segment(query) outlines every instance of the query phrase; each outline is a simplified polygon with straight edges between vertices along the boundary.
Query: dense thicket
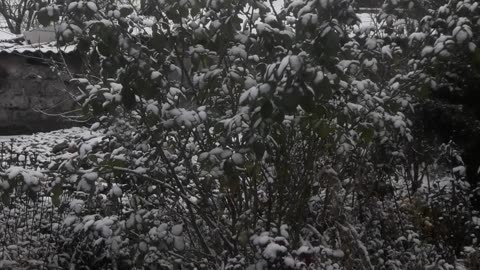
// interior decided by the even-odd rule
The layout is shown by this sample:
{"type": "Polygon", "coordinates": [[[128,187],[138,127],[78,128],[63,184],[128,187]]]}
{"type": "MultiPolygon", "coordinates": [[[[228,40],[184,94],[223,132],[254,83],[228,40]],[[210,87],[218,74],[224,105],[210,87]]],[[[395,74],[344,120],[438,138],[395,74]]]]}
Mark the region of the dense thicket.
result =
{"type": "MultiPolygon", "coordinates": [[[[479,257],[478,242],[480,220],[471,203],[476,181],[463,181],[473,171],[469,162],[467,168],[456,145],[439,142],[458,130],[457,125],[471,123],[465,116],[476,109],[471,106],[448,119],[442,115],[453,102],[452,93],[459,92],[465,102],[475,95],[476,72],[468,73],[467,69],[476,65],[479,8],[476,1],[453,1],[447,2],[386,0],[373,25],[361,25],[349,0],[287,0],[283,9],[274,9],[271,1],[213,0],[162,0],[142,3],[141,7],[113,2],[76,1],[42,7],[37,13],[41,24],[58,23],[59,43],[75,43],[87,66],[84,77],[74,79],[82,93],[77,97],[85,114],[96,119],[91,129],[100,133],[70,143],[42,175],[19,168],[9,168],[2,183],[4,202],[26,191],[34,201],[39,194],[51,196],[51,219],[57,224],[50,229],[61,255],[47,254],[44,265],[116,269],[146,268],[151,269],[476,269],[479,257]],[[41,176],[53,181],[48,188],[42,188],[41,176]],[[450,131],[438,129],[444,122],[453,125],[450,131]],[[449,105],[440,105],[444,94],[449,105]]],[[[21,260],[27,256],[17,251],[15,259],[21,260]]]]}

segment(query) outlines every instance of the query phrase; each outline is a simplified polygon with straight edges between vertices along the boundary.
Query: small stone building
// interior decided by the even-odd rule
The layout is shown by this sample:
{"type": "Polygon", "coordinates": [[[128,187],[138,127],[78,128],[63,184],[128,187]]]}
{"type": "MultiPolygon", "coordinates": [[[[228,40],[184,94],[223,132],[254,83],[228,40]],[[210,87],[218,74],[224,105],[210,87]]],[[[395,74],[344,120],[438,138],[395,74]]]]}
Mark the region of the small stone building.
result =
{"type": "Polygon", "coordinates": [[[63,118],[58,116],[59,113],[70,111],[76,106],[70,94],[72,90],[69,84],[70,78],[67,72],[60,72],[52,68],[57,62],[57,66],[65,68],[65,62],[71,73],[76,73],[80,68],[80,58],[76,54],[75,47],[57,48],[54,43],[27,45],[20,45],[13,42],[0,42],[0,135],[29,133],[52,130],[72,125],[63,118]]]}

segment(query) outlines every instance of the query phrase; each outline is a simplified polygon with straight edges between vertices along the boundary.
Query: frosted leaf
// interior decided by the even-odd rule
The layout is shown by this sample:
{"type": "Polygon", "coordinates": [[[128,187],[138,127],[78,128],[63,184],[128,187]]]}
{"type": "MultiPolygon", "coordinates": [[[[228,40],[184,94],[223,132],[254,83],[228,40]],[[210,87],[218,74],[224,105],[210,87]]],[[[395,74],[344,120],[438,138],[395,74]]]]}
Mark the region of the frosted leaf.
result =
{"type": "Polygon", "coordinates": [[[155,21],[150,19],[144,19],[143,22],[144,25],[148,27],[152,27],[155,23],[155,21]]]}
{"type": "Polygon", "coordinates": [[[288,226],[284,224],[285,225],[281,225],[280,228],[280,233],[283,237],[287,239],[289,238],[289,234],[287,230],[288,228],[288,226]]]}
{"type": "Polygon", "coordinates": [[[417,33],[412,33],[409,37],[409,45],[412,45],[413,41],[417,41],[421,42],[422,41],[426,38],[426,34],[421,32],[415,32],[417,33]]]}
{"type": "Polygon", "coordinates": [[[421,56],[424,57],[429,54],[431,54],[434,50],[435,49],[431,46],[428,46],[424,47],[421,53],[421,56]]]}
{"type": "Polygon", "coordinates": [[[134,226],[135,222],[135,218],[134,214],[131,214],[129,218],[127,220],[125,224],[126,226],[126,228],[132,228],[134,226]]]}
{"type": "Polygon", "coordinates": [[[405,126],[406,125],[404,121],[402,120],[396,120],[394,123],[394,127],[396,128],[400,128],[405,126]]]}
{"type": "Polygon", "coordinates": [[[239,103],[241,104],[244,104],[247,99],[248,99],[249,95],[249,90],[248,90],[244,92],[240,95],[239,103]]]}
{"type": "Polygon", "coordinates": [[[104,226],[103,226],[101,230],[102,236],[106,238],[107,238],[111,237],[113,233],[112,229],[108,228],[110,227],[104,226]]]}
{"type": "Polygon", "coordinates": [[[78,3],[79,2],[71,2],[68,6],[68,11],[71,11],[77,7],[78,3]]]}
{"type": "Polygon", "coordinates": [[[244,82],[244,87],[245,89],[249,89],[257,85],[256,79],[255,81],[253,78],[249,77],[247,77],[244,82]]]}
{"type": "Polygon", "coordinates": [[[91,11],[96,12],[97,12],[98,9],[95,3],[90,1],[88,3],[87,1],[87,6],[91,11]]]}
{"type": "Polygon", "coordinates": [[[396,82],[392,84],[391,87],[392,90],[398,90],[400,85],[399,82],[396,82]]]}
{"type": "Polygon", "coordinates": [[[344,89],[347,89],[349,85],[348,84],[346,81],[340,80],[339,82],[339,86],[344,89]]]}
{"type": "Polygon", "coordinates": [[[457,38],[457,43],[461,43],[466,42],[464,41],[468,39],[468,33],[466,31],[462,30],[460,30],[455,36],[456,40],[457,38]]]}
{"type": "Polygon", "coordinates": [[[112,90],[112,92],[122,92],[120,91],[124,88],[123,87],[121,84],[115,83],[110,83],[110,86],[112,90]]]}
{"type": "Polygon", "coordinates": [[[471,42],[469,42],[468,46],[470,51],[473,52],[475,52],[476,48],[477,47],[475,43],[471,42]]]}
{"type": "Polygon", "coordinates": [[[185,245],[184,238],[181,236],[175,236],[174,239],[174,247],[176,250],[183,251],[185,249],[185,245]]]}
{"type": "Polygon", "coordinates": [[[8,178],[11,179],[12,179],[21,174],[21,173],[24,169],[20,167],[18,167],[12,166],[14,167],[10,167],[6,172],[8,174],[8,178]]]}
{"type": "MultiPolygon", "coordinates": [[[[69,205],[71,209],[77,213],[77,214],[81,212],[83,208],[84,204],[84,201],[79,199],[73,199],[70,203],[69,205]]],[[[83,224],[82,227],[83,229],[83,224]]]]}
{"type": "Polygon", "coordinates": [[[296,73],[301,69],[302,65],[302,59],[298,56],[294,55],[289,58],[290,68],[291,66],[292,72],[293,70],[295,74],[296,73]]]}
{"type": "Polygon", "coordinates": [[[111,191],[114,196],[120,197],[122,195],[122,191],[121,188],[116,185],[112,187],[111,191]]]}
{"type": "Polygon", "coordinates": [[[71,226],[77,219],[77,217],[75,216],[68,216],[64,219],[63,224],[67,226],[71,226]]]}
{"type": "Polygon", "coordinates": [[[182,234],[183,230],[183,224],[177,224],[172,227],[171,232],[173,235],[178,236],[182,234]]]}
{"type": "Polygon", "coordinates": [[[98,179],[98,173],[94,172],[88,172],[90,173],[86,173],[82,176],[85,180],[86,179],[90,181],[94,181],[98,179]]]}
{"type": "Polygon", "coordinates": [[[367,48],[367,49],[371,50],[375,49],[377,45],[377,41],[374,39],[371,38],[369,39],[365,42],[365,44],[367,48]]]}
{"type": "Polygon", "coordinates": [[[255,100],[257,98],[258,94],[258,88],[256,87],[252,87],[249,92],[250,92],[249,95],[251,99],[251,100],[255,100]]]}
{"type": "Polygon", "coordinates": [[[333,250],[331,255],[334,257],[339,258],[343,258],[345,255],[343,251],[339,249],[335,250],[333,250]]]}
{"type": "Polygon", "coordinates": [[[2,181],[4,180],[0,181],[0,189],[7,190],[10,186],[9,182],[7,181],[2,181]]]}
{"type": "Polygon", "coordinates": [[[219,147],[217,147],[213,149],[208,153],[211,155],[217,155],[222,153],[223,151],[223,149],[219,147]]]}
{"type": "Polygon", "coordinates": [[[46,7],[48,15],[48,16],[52,17],[54,14],[54,8],[52,6],[48,6],[46,7]]]}
{"type": "Polygon", "coordinates": [[[157,71],[153,71],[151,74],[151,79],[154,80],[161,76],[161,73],[157,71]]]}
{"type": "Polygon", "coordinates": [[[328,26],[324,28],[321,34],[321,36],[322,38],[326,36],[332,29],[332,27],[330,26],[328,26]]]}
{"type": "Polygon", "coordinates": [[[221,158],[225,159],[230,157],[231,155],[232,157],[232,151],[227,149],[228,150],[224,150],[220,155],[221,158]]]}
{"type": "Polygon", "coordinates": [[[147,172],[147,168],[141,167],[137,167],[134,171],[139,174],[145,174],[147,172]]]}
{"type": "Polygon", "coordinates": [[[314,80],[315,85],[316,84],[318,84],[324,79],[324,75],[322,71],[317,71],[316,76],[314,80]]]}
{"type": "Polygon", "coordinates": [[[159,115],[159,109],[156,105],[152,104],[148,104],[146,108],[147,113],[151,113],[157,115],[159,115]]]}
{"type": "Polygon", "coordinates": [[[326,9],[328,5],[328,0],[320,0],[320,4],[323,9],[326,9]]]}
{"type": "Polygon", "coordinates": [[[277,76],[281,76],[283,74],[289,63],[289,60],[290,56],[285,56],[287,57],[284,57],[280,63],[280,64],[277,69],[277,76]]]}
{"type": "Polygon", "coordinates": [[[200,162],[205,160],[209,157],[209,153],[208,152],[204,152],[200,154],[198,158],[198,162],[199,160],[200,162]]]}
{"type": "Polygon", "coordinates": [[[93,131],[97,130],[100,126],[100,124],[101,123],[97,122],[93,124],[91,124],[93,125],[89,128],[93,131]]]}
{"type": "Polygon", "coordinates": [[[271,242],[272,238],[267,235],[264,235],[256,237],[255,238],[253,241],[253,244],[256,245],[264,246],[271,242]]]}
{"type": "Polygon", "coordinates": [[[95,220],[91,220],[87,221],[84,225],[83,230],[86,231],[95,223],[95,220]]]}
{"type": "Polygon", "coordinates": [[[383,46],[381,50],[383,55],[386,55],[390,57],[391,59],[392,57],[392,51],[389,45],[385,45],[387,46],[383,46]]]}
{"type": "Polygon", "coordinates": [[[295,264],[295,260],[291,257],[286,257],[285,256],[284,261],[285,266],[292,268],[294,268],[295,264]]]}
{"type": "Polygon", "coordinates": [[[79,150],[79,154],[80,158],[81,158],[85,157],[87,153],[88,153],[92,150],[92,146],[86,143],[85,143],[81,145],[79,150]]]}
{"type": "Polygon", "coordinates": [[[467,169],[463,166],[456,166],[458,167],[454,167],[452,171],[454,172],[452,173],[457,173],[461,176],[465,176],[466,170],[467,169]]]}
{"type": "Polygon", "coordinates": [[[407,240],[405,236],[401,236],[398,238],[397,239],[395,242],[399,243],[398,242],[406,241],[407,240]]]}
{"type": "Polygon", "coordinates": [[[90,191],[92,187],[91,186],[85,179],[81,179],[83,180],[80,180],[77,186],[77,190],[81,191],[88,192],[90,191]]]}
{"type": "Polygon", "coordinates": [[[450,53],[446,50],[442,50],[441,52],[440,50],[439,56],[444,57],[442,58],[446,58],[450,57],[450,53]]]}
{"type": "Polygon", "coordinates": [[[239,166],[244,164],[244,158],[241,154],[237,153],[234,153],[232,156],[232,162],[233,160],[234,164],[239,165],[239,166]]]}
{"type": "Polygon", "coordinates": [[[178,88],[174,87],[170,87],[169,94],[173,96],[179,95],[183,95],[183,92],[178,88]]]}

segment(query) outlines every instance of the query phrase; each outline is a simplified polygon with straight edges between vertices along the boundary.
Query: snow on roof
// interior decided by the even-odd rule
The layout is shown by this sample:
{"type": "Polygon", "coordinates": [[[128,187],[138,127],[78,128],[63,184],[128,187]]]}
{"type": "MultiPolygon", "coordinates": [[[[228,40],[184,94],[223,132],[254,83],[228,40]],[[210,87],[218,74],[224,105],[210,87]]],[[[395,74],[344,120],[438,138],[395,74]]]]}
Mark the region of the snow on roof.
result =
{"type": "Polygon", "coordinates": [[[0,30],[0,40],[9,40],[13,39],[17,37],[16,35],[6,31],[2,30],[0,30]]]}
{"type": "Polygon", "coordinates": [[[60,52],[69,53],[75,51],[76,45],[61,46],[61,47],[56,46],[56,42],[42,43],[37,44],[21,45],[9,42],[0,42],[0,53],[8,53],[6,54],[13,53],[21,54],[28,53],[38,53],[36,52],[45,53],[53,53],[55,54],[60,52]]]}

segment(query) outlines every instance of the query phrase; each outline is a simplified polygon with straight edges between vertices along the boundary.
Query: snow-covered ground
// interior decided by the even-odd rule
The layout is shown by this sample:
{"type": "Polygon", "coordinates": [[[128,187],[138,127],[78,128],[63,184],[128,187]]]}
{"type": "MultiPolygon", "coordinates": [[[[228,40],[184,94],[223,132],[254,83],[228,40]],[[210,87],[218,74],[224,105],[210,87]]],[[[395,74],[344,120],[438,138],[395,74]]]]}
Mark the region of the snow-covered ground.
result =
{"type": "Polygon", "coordinates": [[[57,145],[66,141],[68,143],[78,138],[87,137],[93,133],[88,128],[80,127],[72,127],[74,128],[64,129],[48,132],[37,133],[30,135],[2,136],[0,136],[0,143],[9,148],[12,146],[15,153],[34,153],[38,155],[38,161],[47,161],[52,154],[52,149],[57,145]]]}

